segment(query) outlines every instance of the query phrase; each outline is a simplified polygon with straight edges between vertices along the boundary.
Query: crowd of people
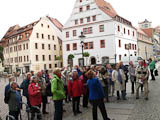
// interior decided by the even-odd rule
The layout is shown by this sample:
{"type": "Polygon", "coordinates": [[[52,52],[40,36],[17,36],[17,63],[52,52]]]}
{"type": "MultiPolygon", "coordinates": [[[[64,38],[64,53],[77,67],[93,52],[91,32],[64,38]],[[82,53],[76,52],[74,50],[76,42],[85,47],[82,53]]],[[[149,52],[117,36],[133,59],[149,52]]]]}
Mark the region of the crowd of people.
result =
{"type": "Polygon", "coordinates": [[[72,68],[69,66],[65,68],[59,68],[55,69],[53,73],[53,77],[52,78],[47,69],[45,72],[43,70],[39,72],[35,75],[33,70],[31,73],[27,73],[26,78],[19,86],[15,81],[14,77],[9,77],[9,84],[5,88],[5,97],[4,101],[9,107],[9,115],[12,115],[17,120],[20,113],[21,106],[22,100],[22,95],[26,98],[27,104],[31,109],[31,120],[35,120],[35,113],[38,113],[36,117],[40,120],[42,119],[41,113],[35,109],[35,106],[41,109],[42,104],[42,114],[50,114],[46,110],[46,105],[48,102],[48,97],[51,95],[54,103],[54,120],[63,120],[63,103],[65,102],[67,103],[72,101],[72,105],[73,115],[75,116],[84,112],[80,110],[80,103],[81,99],[84,108],[88,108],[88,103],[90,102],[92,106],[92,110],[93,120],[98,120],[97,112],[97,108],[99,108],[101,113],[104,120],[110,120],[107,114],[104,102],[111,102],[111,98],[116,92],[117,100],[127,100],[128,98],[126,97],[127,93],[126,89],[129,79],[131,83],[131,93],[134,94],[136,90],[136,99],[139,99],[139,89],[140,87],[142,92],[144,88],[144,91],[145,100],[148,100],[148,95],[149,91],[148,87],[149,71],[150,71],[152,79],[150,80],[155,80],[154,72],[155,66],[155,62],[151,58],[148,64],[143,60],[139,61],[139,65],[135,67],[132,61],[129,62],[129,66],[126,66],[121,62],[115,65],[108,64],[104,66],[93,66],[80,67],[76,65],[72,68]],[[23,91],[22,94],[21,96],[21,91],[23,91]]]}

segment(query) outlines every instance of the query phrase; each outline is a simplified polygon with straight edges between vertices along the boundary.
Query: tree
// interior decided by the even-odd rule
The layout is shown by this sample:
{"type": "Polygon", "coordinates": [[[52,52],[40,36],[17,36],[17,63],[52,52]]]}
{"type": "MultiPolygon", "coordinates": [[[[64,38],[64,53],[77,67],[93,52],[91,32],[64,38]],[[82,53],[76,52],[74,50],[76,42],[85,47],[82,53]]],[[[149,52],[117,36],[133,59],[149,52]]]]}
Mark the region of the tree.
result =
{"type": "Polygon", "coordinates": [[[84,52],[83,55],[85,58],[86,56],[86,67],[87,65],[87,60],[90,55],[88,52],[84,52]]]}
{"type": "Polygon", "coordinates": [[[3,64],[4,58],[3,51],[4,49],[1,45],[0,48],[0,58],[3,64]]]}
{"type": "Polygon", "coordinates": [[[73,65],[73,61],[74,55],[73,54],[69,54],[68,57],[68,62],[72,68],[73,65]]]}

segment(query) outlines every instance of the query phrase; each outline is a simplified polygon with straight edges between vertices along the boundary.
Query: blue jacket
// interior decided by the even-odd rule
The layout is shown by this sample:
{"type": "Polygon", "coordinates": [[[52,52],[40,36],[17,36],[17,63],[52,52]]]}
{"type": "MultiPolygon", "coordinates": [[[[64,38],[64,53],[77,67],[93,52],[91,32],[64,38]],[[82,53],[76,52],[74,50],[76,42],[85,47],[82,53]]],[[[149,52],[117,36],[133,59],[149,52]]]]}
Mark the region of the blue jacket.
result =
{"type": "Polygon", "coordinates": [[[79,78],[82,74],[79,68],[77,70],[79,78]]]}
{"type": "Polygon", "coordinates": [[[87,82],[87,86],[89,90],[89,98],[90,100],[94,100],[103,99],[105,95],[104,96],[104,91],[100,82],[98,79],[99,78],[92,78],[93,79],[89,79],[87,82]]]}

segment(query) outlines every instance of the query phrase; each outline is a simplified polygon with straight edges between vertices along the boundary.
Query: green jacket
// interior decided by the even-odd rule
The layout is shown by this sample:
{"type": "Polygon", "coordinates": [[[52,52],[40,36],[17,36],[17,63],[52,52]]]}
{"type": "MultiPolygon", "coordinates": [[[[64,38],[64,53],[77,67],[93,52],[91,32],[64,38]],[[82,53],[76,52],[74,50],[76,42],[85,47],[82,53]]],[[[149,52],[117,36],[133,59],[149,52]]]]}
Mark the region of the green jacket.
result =
{"type": "Polygon", "coordinates": [[[53,100],[60,100],[65,99],[65,94],[63,81],[62,80],[57,77],[59,76],[54,75],[53,78],[53,80],[51,80],[51,91],[53,94],[53,100]]]}
{"type": "Polygon", "coordinates": [[[155,68],[155,62],[153,60],[149,65],[150,70],[154,70],[155,68]]]}

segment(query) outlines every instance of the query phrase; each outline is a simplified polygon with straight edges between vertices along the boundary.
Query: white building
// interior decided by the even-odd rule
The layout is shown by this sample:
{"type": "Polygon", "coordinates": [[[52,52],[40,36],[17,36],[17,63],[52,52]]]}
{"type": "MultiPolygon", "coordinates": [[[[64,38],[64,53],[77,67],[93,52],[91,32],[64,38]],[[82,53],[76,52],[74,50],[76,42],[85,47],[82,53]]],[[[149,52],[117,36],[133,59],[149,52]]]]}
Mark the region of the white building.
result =
{"type": "Polygon", "coordinates": [[[111,63],[119,62],[121,60],[125,62],[128,62],[130,60],[136,59],[137,53],[137,36],[136,29],[133,27],[131,22],[119,16],[113,8],[109,3],[102,0],[76,0],[72,13],[70,17],[66,23],[63,28],[63,60],[64,66],[67,66],[68,62],[68,55],[72,54],[74,55],[73,64],[75,65],[79,65],[79,59],[82,58],[82,49],[79,37],[82,31],[86,37],[84,40],[84,52],[86,52],[90,53],[90,56],[88,60],[85,64],[88,63],[87,65],[94,64],[101,64],[107,61],[111,63]],[[127,49],[128,44],[130,49],[128,51],[127,49]],[[130,53],[130,57],[129,56],[130,53]]]}
{"type": "Polygon", "coordinates": [[[61,63],[60,64],[58,60],[55,59],[60,55],[61,48],[59,42],[62,38],[61,29],[62,31],[62,24],[55,19],[47,16],[41,18],[37,21],[23,27],[19,27],[19,25],[15,25],[15,26],[9,28],[9,29],[2,39],[2,41],[5,41],[3,45],[4,49],[4,57],[5,59],[4,64],[5,66],[10,68],[11,72],[15,72],[17,68],[18,69],[22,71],[20,72],[28,72],[32,70],[36,72],[35,73],[41,70],[46,70],[44,69],[52,70],[57,67],[60,67],[61,63]]]}

